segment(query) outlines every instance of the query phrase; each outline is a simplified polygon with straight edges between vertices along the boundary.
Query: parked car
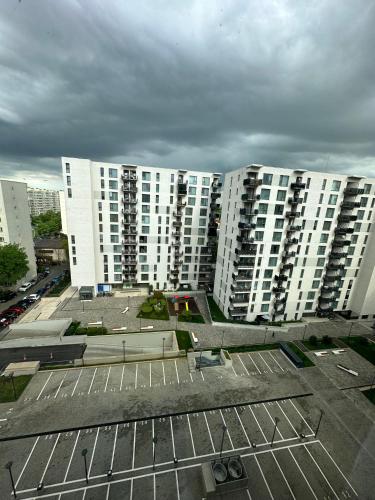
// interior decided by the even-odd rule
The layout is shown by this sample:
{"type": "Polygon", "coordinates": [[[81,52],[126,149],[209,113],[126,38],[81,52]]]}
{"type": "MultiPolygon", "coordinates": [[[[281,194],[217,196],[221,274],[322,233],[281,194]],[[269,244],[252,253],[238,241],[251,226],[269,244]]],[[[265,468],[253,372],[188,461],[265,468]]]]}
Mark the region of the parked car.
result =
{"type": "Polygon", "coordinates": [[[30,302],[23,299],[23,300],[18,301],[15,305],[21,307],[25,309],[27,309],[31,304],[30,302]]]}
{"type": "Polygon", "coordinates": [[[20,306],[13,306],[9,308],[6,310],[12,312],[14,311],[18,315],[22,314],[25,310],[26,309],[20,306]]]}
{"type": "Polygon", "coordinates": [[[3,303],[8,301],[17,296],[17,293],[12,291],[0,291],[0,303],[3,303]]]}
{"type": "Polygon", "coordinates": [[[47,290],[43,287],[39,289],[34,293],[41,295],[40,296],[44,294],[46,291],[47,290]]]}
{"type": "Polygon", "coordinates": [[[4,317],[0,317],[0,329],[2,329],[9,325],[12,321],[11,319],[4,317]]]}
{"type": "Polygon", "coordinates": [[[6,310],[8,311],[4,311],[0,314],[0,318],[14,319],[18,317],[18,314],[13,311],[10,311],[6,310]]]}
{"type": "Polygon", "coordinates": [[[21,287],[19,287],[18,291],[20,292],[24,292],[28,290],[30,287],[31,289],[32,284],[29,282],[24,283],[21,287]]]}
{"type": "Polygon", "coordinates": [[[34,302],[40,299],[41,295],[37,293],[33,293],[26,297],[27,299],[32,301],[34,302]]]}

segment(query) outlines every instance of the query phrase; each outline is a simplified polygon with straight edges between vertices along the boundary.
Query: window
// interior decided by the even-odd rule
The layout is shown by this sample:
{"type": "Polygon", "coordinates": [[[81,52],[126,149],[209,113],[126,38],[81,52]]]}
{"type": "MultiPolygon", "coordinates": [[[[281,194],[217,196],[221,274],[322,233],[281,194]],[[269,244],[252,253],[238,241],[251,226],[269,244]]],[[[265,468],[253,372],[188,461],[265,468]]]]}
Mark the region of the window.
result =
{"type": "Polygon", "coordinates": [[[272,278],[273,274],[273,270],[271,269],[266,269],[264,272],[264,278],[272,278]]]}
{"type": "Polygon", "coordinates": [[[67,189],[68,197],[68,198],[72,198],[72,189],[70,188],[67,189]]]}
{"type": "Polygon", "coordinates": [[[328,204],[331,205],[336,205],[338,197],[338,195],[332,194],[329,197],[329,199],[328,204]]]}
{"type": "Polygon", "coordinates": [[[286,191],[282,190],[278,190],[277,193],[277,201],[285,201],[286,197],[286,191]]]}
{"type": "Polygon", "coordinates": [[[119,226],[116,224],[110,224],[110,232],[118,232],[119,230],[119,226]]]}
{"type": "Polygon", "coordinates": [[[206,226],[206,219],[204,218],[200,218],[199,221],[199,226],[206,226]]]}
{"type": "Polygon", "coordinates": [[[104,167],[100,167],[100,176],[103,177],[104,177],[104,167]]]}
{"type": "Polygon", "coordinates": [[[269,257],[268,266],[272,266],[273,267],[277,266],[277,259],[278,261],[277,257],[269,257]]]}
{"type": "Polygon", "coordinates": [[[68,163],[66,163],[65,166],[66,173],[70,173],[70,164],[68,163]]]}
{"type": "Polygon", "coordinates": [[[148,281],[149,277],[148,279],[148,274],[141,274],[141,281],[148,281]]]}
{"type": "Polygon", "coordinates": [[[268,204],[263,203],[259,203],[258,208],[258,213],[261,214],[267,214],[268,208],[268,204]]]}
{"type": "Polygon", "coordinates": [[[281,175],[279,181],[279,186],[282,187],[287,187],[289,182],[289,176],[283,175],[281,175]]]}
{"type": "Polygon", "coordinates": [[[191,235],[191,233],[192,229],[189,227],[185,227],[184,230],[184,234],[187,235],[191,235]]]}
{"type": "Polygon", "coordinates": [[[261,189],[260,198],[260,199],[265,200],[269,200],[270,194],[270,189],[263,189],[265,188],[261,189]]]}
{"type": "Polygon", "coordinates": [[[201,195],[204,196],[209,196],[209,189],[207,188],[202,188],[201,191],[201,195]]]}
{"type": "Polygon", "coordinates": [[[118,177],[118,173],[117,169],[109,168],[109,177],[112,178],[116,178],[118,177]]]}
{"type": "Polygon", "coordinates": [[[320,280],[314,280],[312,283],[312,287],[310,288],[317,289],[318,289],[320,285],[320,280]]]}
{"type": "Polygon", "coordinates": [[[142,172],[142,180],[145,181],[151,181],[151,173],[149,172],[142,172]]]}
{"type": "Polygon", "coordinates": [[[315,298],[315,293],[317,292],[309,291],[307,294],[307,300],[314,300],[315,298]]]}
{"type": "Polygon", "coordinates": [[[275,219],[275,229],[281,229],[283,228],[284,220],[282,219],[275,219]]]}
{"type": "Polygon", "coordinates": [[[189,187],[189,191],[188,189],[189,195],[196,195],[196,187],[190,186],[189,187]]]}
{"type": "Polygon", "coordinates": [[[142,215],[142,224],[150,224],[150,216],[144,215],[142,215]]]}
{"type": "Polygon", "coordinates": [[[110,214],[110,222],[118,222],[118,214],[110,214]]]}
{"type": "Polygon", "coordinates": [[[262,231],[255,231],[255,240],[257,241],[261,241],[263,240],[264,232],[262,231]]]}
{"type": "Polygon", "coordinates": [[[353,227],[354,232],[360,232],[361,228],[361,223],[355,223],[353,227]]]}
{"type": "Polygon", "coordinates": [[[110,211],[114,211],[118,212],[118,204],[116,203],[111,203],[109,204],[110,210],[110,211]]]}
{"type": "Polygon", "coordinates": [[[323,226],[323,230],[325,231],[329,231],[331,228],[332,222],[330,221],[324,221],[323,226]]]}
{"type": "Polygon", "coordinates": [[[333,218],[334,216],[334,208],[327,208],[326,211],[326,213],[325,217],[328,218],[333,218]]]}
{"type": "Polygon", "coordinates": [[[202,180],[202,185],[207,186],[211,185],[210,184],[210,178],[208,177],[203,177],[202,180]]]}
{"type": "Polygon", "coordinates": [[[324,246],[318,246],[317,256],[318,255],[325,255],[326,247],[324,246]]]}
{"type": "Polygon", "coordinates": [[[188,205],[193,206],[195,205],[195,200],[197,200],[193,197],[188,197],[188,205]]]}
{"type": "Polygon", "coordinates": [[[191,243],[191,238],[189,237],[184,237],[183,241],[185,245],[190,245],[191,243]]]}
{"type": "Polygon", "coordinates": [[[206,232],[205,228],[198,228],[198,235],[203,236],[205,235],[205,230],[206,232]]]}
{"type": "Polygon", "coordinates": [[[274,213],[276,215],[283,215],[284,205],[280,205],[276,204],[275,206],[274,213]]]}
{"type": "Polygon", "coordinates": [[[312,302],[306,302],[305,306],[305,310],[312,310],[313,304],[312,302]]]}
{"type": "Polygon", "coordinates": [[[196,185],[197,183],[197,176],[189,176],[189,184],[196,185]]]}
{"type": "Polygon", "coordinates": [[[271,299],[271,293],[269,292],[264,292],[263,295],[263,299],[261,300],[266,301],[270,301],[271,299]]]}
{"type": "Polygon", "coordinates": [[[150,192],[150,184],[148,183],[142,183],[142,191],[145,192],[150,192]]]}
{"type": "Polygon", "coordinates": [[[322,233],[320,237],[320,243],[327,243],[329,235],[326,233],[322,233]]]}
{"type": "Polygon", "coordinates": [[[271,245],[270,252],[272,254],[278,254],[279,252],[280,246],[278,245],[271,245]]]}
{"type": "Polygon", "coordinates": [[[109,189],[118,189],[118,181],[110,180],[109,181],[109,189]]]}
{"type": "Polygon", "coordinates": [[[261,217],[257,217],[257,219],[256,223],[257,227],[259,227],[264,228],[266,224],[266,218],[261,217]]]}
{"type": "Polygon", "coordinates": [[[322,277],[323,269],[316,269],[314,274],[314,278],[320,278],[322,277]]]}
{"type": "Polygon", "coordinates": [[[261,307],[261,312],[268,312],[269,310],[269,304],[262,304],[261,307]]]}
{"type": "Polygon", "coordinates": [[[201,206],[208,206],[208,198],[201,198],[201,206]]]}
{"type": "Polygon", "coordinates": [[[282,238],[282,232],[274,232],[273,235],[272,241],[280,242],[282,238]]]}
{"type": "Polygon", "coordinates": [[[193,214],[193,208],[189,207],[186,207],[185,211],[185,215],[190,216],[193,214]]]}
{"type": "Polygon", "coordinates": [[[67,176],[66,178],[67,182],[67,185],[70,186],[71,186],[71,176],[67,176]]]}
{"type": "Polygon", "coordinates": [[[363,220],[365,211],[363,210],[358,210],[357,213],[357,219],[359,220],[363,220]]]}
{"type": "Polygon", "coordinates": [[[142,233],[145,234],[149,234],[150,232],[150,226],[142,226],[142,233]]]}
{"type": "Polygon", "coordinates": [[[150,213],[150,205],[142,205],[142,213],[150,213]]]}
{"type": "Polygon", "coordinates": [[[142,202],[145,203],[149,203],[150,201],[150,195],[144,194],[142,194],[142,202]]]}
{"type": "Polygon", "coordinates": [[[360,200],[360,205],[361,207],[365,207],[367,206],[368,198],[366,197],[361,197],[360,200]]]}
{"type": "Polygon", "coordinates": [[[341,182],[342,181],[334,180],[333,179],[331,187],[331,191],[338,191],[340,190],[341,182]]]}
{"type": "Polygon", "coordinates": [[[317,261],[317,266],[319,267],[323,267],[325,264],[325,258],[318,258],[317,261]]]}
{"type": "Polygon", "coordinates": [[[262,183],[265,185],[271,185],[272,183],[273,176],[272,174],[268,174],[264,173],[263,176],[262,183]]]}
{"type": "Polygon", "coordinates": [[[207,209],[205,208],[201,208],[200,211],[200,216],[204,217],[205,216],[207,215],[207,209]]]}
{"type": "Polygon", "coordinates": [[[369,194],[371,191],[371,184],[364,184],[364,194],[369,194]]]}
{"type": "Polygon", "coordinates": [[[116,192],[110,191],[109,194],[109,200],[114,201],[118,201],[118,193],[116,192]]]}

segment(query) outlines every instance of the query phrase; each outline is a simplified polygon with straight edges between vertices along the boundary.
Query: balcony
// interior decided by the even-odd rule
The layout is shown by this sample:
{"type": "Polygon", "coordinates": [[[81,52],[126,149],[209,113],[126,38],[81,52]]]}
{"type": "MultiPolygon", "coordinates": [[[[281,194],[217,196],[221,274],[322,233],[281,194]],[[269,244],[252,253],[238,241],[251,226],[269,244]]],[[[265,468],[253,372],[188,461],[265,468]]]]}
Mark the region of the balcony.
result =
{"type": "Polygon", "coordinates": [[[307,184],[300,182],[302,181],[297,181],[293,183],[292,182],[290,186],[292,190],[297,191],[304,189],[305,189],[306,185],[307,184]]]}
{"type": "Polygon", "coordinates": [[[251,178],[253,177],[244,179],[243,184],[245,187],[255,189],[262,184],[262,180],[255,178],[251,178]]]}
{"type": "Polygon", "coordinates": [[[282,273],[286,272],[284,271],[292,270],[294,266],[292,263],[284,263],[281,268],[280,271],[282,273]]]}
{"type": "Polygon", "coordinates": [[[361,189],[352,187],[348,187],[344,189],[344,197],[355,196],[364,194],[364,189],[361,189]]]}
{"type": "Polygon", "coordinates": [[[287,229],[287,233],[296,232],[301,230],[302,229],[301,225],[290,225],[287,229]]]}
{"type": "Polygon", "coordinates": [[[345,268],[345,265],[343,264],[335,264],[329,263],[327,266],[327,270],[341,270],[345,268]]]}
{"type": "Polygon", "coordinates": [[[124,229],[123,231],[122,229],[122,234],[125,236],[135,236],[137,235],[137,231],[132,230],[132,229],[129,225],[129,227],[124,229]]]}
{"type": "Polygon", "coordinates": [[[137,204],[137,198],[133,197],[135,198],[124,198],[123,201],[124,204],[137,204]]]}
{"type": "Polygon", "coordinates": [[[299,240],[296,238],[290,238],[285,241],[285,246],[289,246],[293,245],[298,244],[299,240]]]}
{"type": "Polygon", "coordinates": [[[237,273],[239,274],[232,273],[232,277],[236,282],[247,281],[252,281],[253,279],[253,274],[251,273],[237,273]]]}
{"type": "Polygon", "coordinates": [[[258,200],[260,199],[260,195],[251,194],[249,193],[244,193],[246,194],[242,194],[241,199],[243,202],[248,203],[253,203],[258,200]]]}
{"type": "Polygon", "coordinates": [[[229,307],[228,310],[229,312],[232,317],[237,316],[246,316],[247,314],[247,308],[239,307],[237,307],[233,305],[234,306],[229,307]]]}
{"type": "Polygon", "coordinates": [[[282,257],[282,258],[283,263],[284,261],[290,259],[288,258],[292,258],[296,256],[296,252],[292,251],[294,252],[284,252],[283,256],[282,257]]]}
{"type": "Polygon", "coordinates": [[[127,218],[123,220],[123,225],[135,225],[137,224],[137,220],[136,218],[132,219],[127,218]]]}
{"type": "Polygon", "coordinates": [[[179,238],[181,236],[181,232],[179,228],[176,228],[176,231],[172,233],[172,237],[177,238],[179,238]]]}
{"type": "Polygon", "coordinates": [[[286,303],[286,297],[281,297],[283,298],[277,297],[276,296],[274,303],[276,307],[277,307],[286,303]]]}
{"type": "Polygon", "coordinates": [[[237,286],[233,284],[231,286],[231,291],[235,293],[245,293],[247,294],[251,293],[251,286],[244,287],[242,286],[237,286]]]}
{"type": "Polygon", "coordinates": [[[296,217],[300,217],[300,212],[291,211],[287,211],[285,214],[285,217],[289,219],[292,219],[296,217]]]}
{"type": "Polygon", "coordinates": [[[329,254],[329,258],[332,259],[339,259],[346,258],[348,255],[348,253],[340,252],[332,252],[329,254]]]}
{"type": "Polygon", "coordinates": [[[182,202],[182,200],[178,199],[177,202],[177,208],[184,208],[186,206],[186,202],[182,202]]]}
{"type": "Polygon", "coordinates": [[[233,262],[234,267],[235,267],[238,269],[249,269],[254,267],[255,265],[255,260],[253,259],[243,259],[243,261],[240,257],[240,259],[233,262]]]}
{"type": "Polygon", "coordinates": [[[177,269],[171,269],[170,272],[172,275],[177,275],[179,272],[179,270],[177,269]]]}
{"type": "Polygon", "coordinates": [[[326,275],[324,278],[323,282],[324,286],[327,286],[326,283],[333,283],[339,280],[340,278],[340,276],[338,275],[326,275]]]}
{"type": "Polygon", "coordinates": [[[211,192],[211,198],[212,200],[216,200],[217,198],[221,197],[221,193],[219,192],[211,192]]]}
{"type": "Polygon", "coordinates": [[[275,281],[287,281],[288,279],[288,277],[284,275],[275,275],[274,278],[275,281]]]}
{"type": "Polygon", "coordinates": [[[241,249],[236,248],[235,250],[235,254],[239,256],[244,255],[256,255],[256,247],[255,249],[251,248],[245,249],[247,248],[239,248],[241,249]]]}
{"type": "Polygon", "coordinates": [[[212,211],[216,211],[219,210],[220,206],[221,205],[214,202],[211,202],[210,205],[210,207],[212,211]]]}
{"type": "Polygon", "coordinates": [[[239,242],[243,244],[250,244],[254,243],[254,238],[249,238],[242,236],[237,236],[236,239],[239,242]]]}
{"type": "Polygon", "coordinates": [[[124,250],[124,255],[136,255],[137,253],[137,248],[135,247],[125,247],[124,250]]]}
{"type": "Polygon", "coordinates": [[[175,258],[181,258],[183,255],[183,251],[182,251],[178,248],[176,248],[174,255],[175,258]]]}
{"type": "Polygon", "coordinates": [[[355,208],[359,208],[361,206],[360,203],[361,202],[355,202],[344,200],[341,204],[341,208],[344,210],[351,210],[355,208]]]}
{"type": "Polygon", "coordinates": [[[179,266],[183,264],[183,260],[181,259],[174,259],[174,264],[175,266],[179,266]]]}
{"type": "Polygon", "coordinates": [[[177,284],[179,282],[179,278],[177,277],[171,277],[170,279],[171,283],[177,284]]]}
{"type": "Polygon", "coordinates": [[[122,190],[124,193],[128,192],[133,193],[137,193],[137,189],[136,185],[129,183],[130,184],[125,184],[122,186],[122,190]]]}
{"type": "Polygon", "coordinates": [[[130,208],[126,209],[122,209],[121,211],[123,215],[135,215],[137,214],[137,210],[134,208],[130,208]]]}
{"type": "Polygon", "coordinates": [[[122,175],[121,178],[124,182],[136,182],[137,180],[137,175],[135,173],[133,174],[126,173],[122,175]]]}
{"type": "Polygon", "coordinates": [[[333,302],[334,298],[333,296],[331,297],[324,297],[320,296],[318,299],[319,303],[324,304],[328,304],[332,302],[333,302]]]}
{"type": "Polygon", "coordinates": [[[333,241],[332,246],[335,247],[342,247],[350,245],[351,241],[349,240],[335,238],[333,241]]]}
{"type": "Polygon", "coordinates": [[[183,213],[179,211],[175,212],[177,211],[173,211],[173,216],[176,218],[181,218],[183,214],[183,213]]]}
{"type": "Polygon", "coordinates": [[[335,234],[337,235],[341,235],[352,234],[354,232],[354,228],[346,227],[335,228],[335,234]]]}
{"type": "Polygon", "coordinates": [[[285,293],[286,289],[285,288],[280,286],[275,286],[277,287],[273,287],[272,290],[273,293],[278,294],[285,293]]]}
{"type": "Polygon", "coordinates": [[[241,297],[231,296],[230,298],[230,302],[236,307],[247,306],[249,302],[249,301],[248,297],[241,297]]]}
{"type": "Polygon", "coordinates": [[[257,209],[253,210],[249,210],[245,208],[240,208],[240,215],[244,216],[251,217],[258,215],[258,211],[259,212],[257,209]]]}
{"type": "Polygon", "coordinates": [[[181,241],[175,241],[174,243],[173,241],[171,245],[173,246],[176,247],[182,246],[180,245],[182,244],[181,241]]]}
{"type": "Polygon", "coordinates": [[[293,206],[297,206],[299,204],[303,202],[303,198],[288,197],[288,204],[293,206]]]}
{"type": "Polygon", "coordinates": [[[255,223],[239,222],[238,224],[238,228],[248,230],[257,228],[255,223]]]}
{"type": "Polygon", "coordinates": [[[338,222],[341,223],[347,223],[358,220],[356,215],[348,215],[340,214],[338,217],[338,222]]]}
{"type": "Polygon", "coordinates": [[[178,195],[183,196],[187,194],[187,181],[183,182],[179,181],[178,184],[178,195]]]}
{"type": "Polygon", "coordinates": [[[321,293],[329,293],[336,292],[340,290],[339,286],[326,285],[323,285],[322,289],[321,287],[321,293]]]}
{"type": "Polygon", "coordinates": [[[182,222],[180,221],[173,221],[172,224],[174,227],[180,227],[182,226],[182,222]]]}

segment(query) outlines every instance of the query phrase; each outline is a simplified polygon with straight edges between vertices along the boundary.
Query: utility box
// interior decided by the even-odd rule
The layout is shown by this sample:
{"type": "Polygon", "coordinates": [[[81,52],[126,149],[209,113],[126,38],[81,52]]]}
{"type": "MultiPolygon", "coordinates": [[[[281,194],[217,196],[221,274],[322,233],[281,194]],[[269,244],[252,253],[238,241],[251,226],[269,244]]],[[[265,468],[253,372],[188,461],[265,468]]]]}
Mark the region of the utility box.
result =
{"type": "Polygon", "coordinates": [[[221,497],[221,495],[226,494],[240,490],[245,490],[248,486],[248,478],[247,473],[240,456],[231,456],[203,463],[201,466],[204,487],[207,500],[221,497]]]}

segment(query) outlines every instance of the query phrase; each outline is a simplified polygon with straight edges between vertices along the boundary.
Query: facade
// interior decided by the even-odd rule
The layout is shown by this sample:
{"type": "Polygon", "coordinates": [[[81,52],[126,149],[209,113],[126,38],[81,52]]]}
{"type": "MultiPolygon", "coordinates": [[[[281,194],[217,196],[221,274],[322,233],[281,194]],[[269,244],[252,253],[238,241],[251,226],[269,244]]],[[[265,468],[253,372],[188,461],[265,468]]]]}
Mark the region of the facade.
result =
{"type": "Polygon", "coordinates": [[[52,238],[50,239],[38,239],[34,241],[35,253],[38,264],[59,264],[63,263],[67,261],[67,257],[64,243],[64,239],[52,238]]]}
{"type": "Polygon", "coordinates": [[[59,191],[46,189],[34,188],[29,187],[27,191],[28,195],[29,204],[31,216],[35,216],[39,215],[48,211],[60,212],[60,200],[59,191]]]}
{"type": "Polygon", "coordinates": [[[23,282],[36,276],[37,275],[35,258],[30,215],[28,206],[27,187],[26,183],[4,180],[0,180],[0,245],[8,244],[10,243],[19,245],[25,249],[29,263],[29,271],[22,281],[23,282]]]}
{"type": "Polygon", "coordinates": [[[61,233],[65,235],[67,234],[66,212],[65,205],[65,195],[64,191],[59,191],[59,199],[61,214],[61,233]]]}
{"type": "Polygon", "coordinates": [[[62,158],[67,232],[69,243],[72,285],[93,287],[94,293],[118,288],[150,285],[155,289],[171,290],[186,289],[212,289],[213,285],[217,239],[220,189],[220,174],[132,165],[109,164],[85,159],[62,158]]]}
{"type": "Polygon", "coordinates": [[[374,224],[375,180],[352,176],[276,168],[259,165],[251,165],[226,174],[222,196],[222,210],[214,290],[214,298],[226,317],[233,320],[253,321],[260,315],[267,315],[274,320],[296,320],[308,315],[330,316],[334,310],[350,317],[373,317],[375,310],[375,232],[374,224]]]}

